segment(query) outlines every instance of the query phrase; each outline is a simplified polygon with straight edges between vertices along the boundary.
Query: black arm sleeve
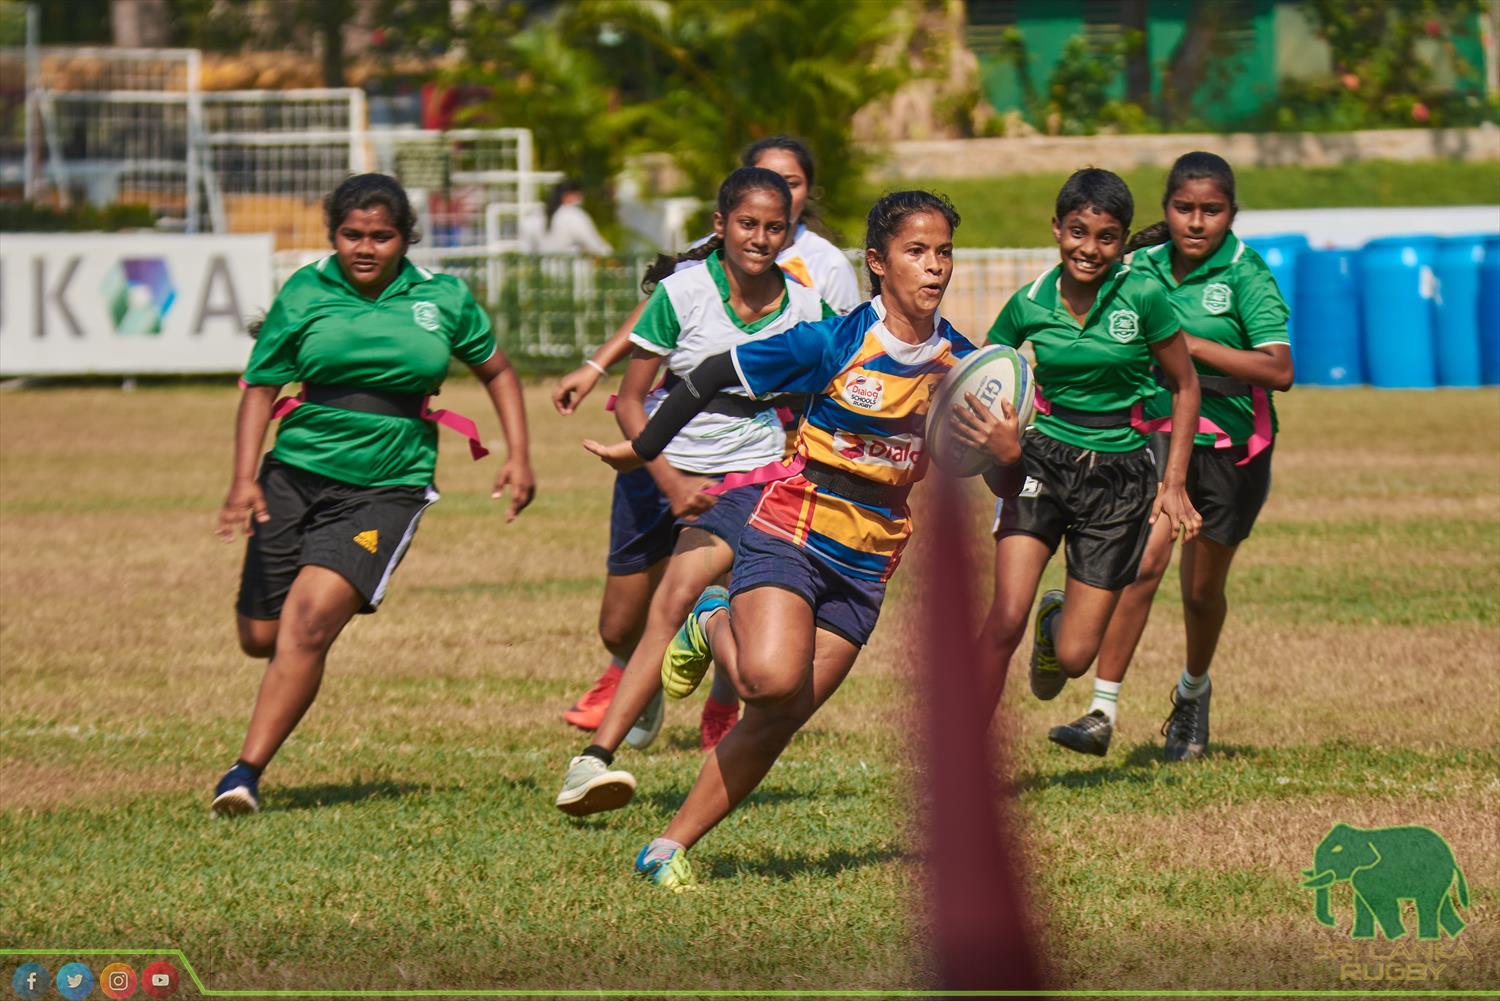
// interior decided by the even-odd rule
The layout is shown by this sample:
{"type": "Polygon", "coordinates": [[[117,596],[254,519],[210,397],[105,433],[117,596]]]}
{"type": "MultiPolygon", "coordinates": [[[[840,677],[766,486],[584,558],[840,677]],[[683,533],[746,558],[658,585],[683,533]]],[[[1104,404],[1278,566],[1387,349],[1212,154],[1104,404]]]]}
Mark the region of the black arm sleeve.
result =
{"type": "Polygon", "coordinates": [[[707,404],[720,391],[741,385],[730,352],[710,357],[682,379],[662,403],[633,443],[636,454],[645,461],[656,459],[670,442],[707,404]]]}

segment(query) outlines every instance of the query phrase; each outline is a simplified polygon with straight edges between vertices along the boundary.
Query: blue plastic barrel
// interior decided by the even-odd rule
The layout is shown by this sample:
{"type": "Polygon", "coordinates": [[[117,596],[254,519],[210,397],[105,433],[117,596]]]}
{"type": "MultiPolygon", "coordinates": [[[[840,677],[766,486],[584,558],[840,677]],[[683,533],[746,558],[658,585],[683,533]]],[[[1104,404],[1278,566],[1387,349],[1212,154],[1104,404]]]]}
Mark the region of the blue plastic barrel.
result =
{"type": "Polygon", "coordinates": [[[1295,366],[1297,357],[1297,330],[1298,318],[1296,306],[1297,258],[1310,247],[1305,235],[1298,233],[1247,237],[1244,241],[1262,257],[1273,275],[1283,297],[1291,310],[1288,326],[1295,366]]]}
{"type": "Polygon", "coordinates": [[[1482,383],[1486,385],[1500,385],[1500,236],[1489,236],[1484,243],[1484,256],[1480,266],[1480,285],[1478,297],[1479,327],[1482,383]]]}
{"type": "Polygon", "coordinates": [[[1438,383],[1443,386],[1470,387],[1481,385],[1482,377],[1479,314],[1480,272],[1485,256],[1485,234],[1448,237],[1438,243],[1435,271],[1438,281],[1438,295],[1436,301],[1436,355],[1438,383]]]}
{"type": "Polygon", "coordinates": [[[1333,386],[1353,385],[1365,382],[1361,347],[1360,306],[1355,252],[1344,250],[1308,250],[1297,255],[1295,270],[1296,296],[1292,312],[1298,319],[1298,333],[1294,340],[1294,361],[1297,384],[1333,386]]]}
{"type": "Polygon", "coordinates": [[[1434,332],[1435,320],[1437,237],[1428,236],[1395,236],[1370,241],[1359,253],[1359,281],[1364,330],[1365,358],[1370,384],[1384,388],[1432,388],[1438,383],[1434,332]]]}

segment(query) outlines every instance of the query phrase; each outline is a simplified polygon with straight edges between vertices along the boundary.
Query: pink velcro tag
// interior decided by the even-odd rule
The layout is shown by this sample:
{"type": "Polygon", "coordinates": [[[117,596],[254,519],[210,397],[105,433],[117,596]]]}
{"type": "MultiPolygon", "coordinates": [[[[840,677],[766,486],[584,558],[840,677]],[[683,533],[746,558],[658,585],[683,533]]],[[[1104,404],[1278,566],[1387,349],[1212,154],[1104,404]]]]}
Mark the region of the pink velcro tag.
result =
{"type": "Polygon", "coordinates": [[[786,459],[779,459],[750,471],[729,473],[718,483],[703,488],[703,492],[713,495],[718,495],[737,488],[747,486],[757,486],[772,482],[791,478],[799,474],[805,466],[806,460],[803,455],[798,454],[786,459]]]}

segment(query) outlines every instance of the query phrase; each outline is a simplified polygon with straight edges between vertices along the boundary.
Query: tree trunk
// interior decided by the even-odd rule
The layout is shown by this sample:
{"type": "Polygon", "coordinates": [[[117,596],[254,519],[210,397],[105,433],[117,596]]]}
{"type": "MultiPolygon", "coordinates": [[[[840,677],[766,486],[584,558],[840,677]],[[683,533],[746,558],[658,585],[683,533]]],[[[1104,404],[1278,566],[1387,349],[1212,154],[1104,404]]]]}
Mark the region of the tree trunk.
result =
{"type": "Polygon", "coordinates": [[[323,82],[325,87],[345,87],[343,31],[344,25],[353,16],[353,5],[351,0],[313,0],[317,31],[320,45],[323,82]]]}
{"type": "Polygon", "coordinates": [[[130,48],[165,47],[169,41],[170,19],[167,0],[111,0],[110,15],[113,42],[116,46],[130,48]]]}

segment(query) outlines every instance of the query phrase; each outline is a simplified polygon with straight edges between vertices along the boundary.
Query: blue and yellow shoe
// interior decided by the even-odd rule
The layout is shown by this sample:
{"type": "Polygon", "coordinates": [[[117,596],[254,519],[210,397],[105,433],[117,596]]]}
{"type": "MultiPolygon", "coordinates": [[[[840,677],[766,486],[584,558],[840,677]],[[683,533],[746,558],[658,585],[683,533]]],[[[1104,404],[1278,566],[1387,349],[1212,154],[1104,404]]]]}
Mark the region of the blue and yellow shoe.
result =
{"type": "Polygon", "coordinates": [[[698,687],[712,662],[712,653],[700,623],[700,616],[719,609],[729,609],[729,598],[727,590],[720,586],[711,586],[702,593],[685,621],[671,640],[663,657],[661,672],[663,690],[668,697],[679,699],[687,697],[698,687]]]}
{"type": "Polygon", "coordinates": [[[1039,602],[1036,614],[1029,677],[1031,691],[1039,699],[1044,701],[1054,699],[1070,679],[1061,669],[1056,658],[1055,635],[1056,616],[1061,612],[1064,600],[1064,591],[1056,589],[1046,591],[1039,602]]]}
{"type": "Polygon", "coordinates": [[[634,862],[635,873],[655,885],[676,893],[696,888],[691,869],[685,850],[669,849],[652,853],[650,844],[644,845],[634,862]]]}

